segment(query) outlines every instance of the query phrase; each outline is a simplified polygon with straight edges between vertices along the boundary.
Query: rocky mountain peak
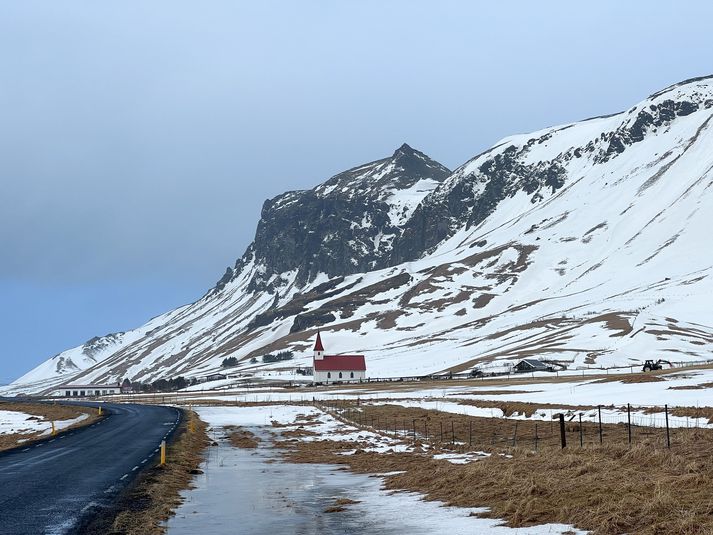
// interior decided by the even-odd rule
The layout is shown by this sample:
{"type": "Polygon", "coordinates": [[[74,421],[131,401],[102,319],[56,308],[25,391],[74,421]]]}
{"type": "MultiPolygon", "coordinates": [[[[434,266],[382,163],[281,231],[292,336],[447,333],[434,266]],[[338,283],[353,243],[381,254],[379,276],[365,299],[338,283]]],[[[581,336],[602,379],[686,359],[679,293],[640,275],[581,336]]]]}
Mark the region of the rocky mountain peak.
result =
{"type": "MultiPolygon", "coordinates": [[[[432,191],[452,173],[448,168],[404,143],[389,157],[364,164],[338,174],[310,190],[292,191],[269,200],[264,203],[254,242],[236,266],[235,276],[249,260],[264,267],[253,277],[252,290],[271,289],[280,284],[273,276],[295,271],[297,284],[311,280],[321,273],[332,277],[373,270],[387,265],[393,241],[401,231],[401,226],[422,199],[432,191]]],[[[219,287],[225,286],[233,273],[228,272],[220,281],[219,287]]]]}

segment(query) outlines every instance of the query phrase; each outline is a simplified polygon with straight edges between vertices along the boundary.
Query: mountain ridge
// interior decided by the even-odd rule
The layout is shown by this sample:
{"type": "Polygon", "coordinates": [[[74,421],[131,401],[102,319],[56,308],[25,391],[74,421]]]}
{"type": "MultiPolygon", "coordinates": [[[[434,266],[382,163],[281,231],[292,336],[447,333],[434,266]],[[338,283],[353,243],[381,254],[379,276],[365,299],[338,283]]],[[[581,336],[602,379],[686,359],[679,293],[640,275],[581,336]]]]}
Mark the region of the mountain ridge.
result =
{"type": "Polygon", "coordinates": [[[712,260],[705,250],[705,229],[711,220],[712,156],[713,81],[704,76],[663,89],[624,112],[508,137],[451,171],[405,144],[388,157],[341,172],[306,193],[288,192],[265,202],[255,241],[212,290],[196,302],[166,314],[130,334],[99,361],[80,371],[57,376],[43,369],[19,379],[9,390],[46,390],[60,380],[150,379],[178,374],[199,375],[218,369],[222,358],[236,356],[241,373],[284,375],[279,365],[250,364],[250,359],[272,351],[290,349],[298,354],[297,364],[306,363],[310,337],[321,327],[326,344],[367,354],[371,375],[429,373],[498,365],[532,354],[566,362],[569,366],[620,365],[665,353],[672,360],[700,360],[713,337],[713,323],[704,300],[711,295],[712,260]],[[409,158],[419,158],[435,176],[415,171],[405,178],[395,163],[402,148],[409,158]],[[401,188],[359,188],[359,184],[378,184],[400,184],[401,188]],[[308,252],[299,254],[286,246],[292,242],[308,252]],[[423,189],[398,196],[424,180],[423,189]],[[309,241],[310,230],[319,235],[309,241]]]}

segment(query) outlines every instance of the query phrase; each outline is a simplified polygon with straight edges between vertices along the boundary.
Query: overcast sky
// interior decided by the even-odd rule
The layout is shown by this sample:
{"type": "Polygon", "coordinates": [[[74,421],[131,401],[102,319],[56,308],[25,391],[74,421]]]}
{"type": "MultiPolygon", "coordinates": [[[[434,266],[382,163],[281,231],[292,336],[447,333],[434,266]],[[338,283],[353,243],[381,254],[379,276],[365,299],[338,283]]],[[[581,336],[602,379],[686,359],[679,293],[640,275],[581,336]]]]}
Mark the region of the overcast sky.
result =
{"type": "Polygon", "coordinates": [[[253,235],[263,201],[285,190],[313,187],[342,169],[389,155],[405,141],[453,169],[506,135],[625,109],[658,89],[686,78],[713,73],[713,7],[710,2],[599,1],[587,7],[581,2],[364,1],[123,0],[119,2],[0,0],[0,383],[11,380],[49,356],[99,335],[138,326],[150,317],[201,296],[243,252],[253,235]]]}

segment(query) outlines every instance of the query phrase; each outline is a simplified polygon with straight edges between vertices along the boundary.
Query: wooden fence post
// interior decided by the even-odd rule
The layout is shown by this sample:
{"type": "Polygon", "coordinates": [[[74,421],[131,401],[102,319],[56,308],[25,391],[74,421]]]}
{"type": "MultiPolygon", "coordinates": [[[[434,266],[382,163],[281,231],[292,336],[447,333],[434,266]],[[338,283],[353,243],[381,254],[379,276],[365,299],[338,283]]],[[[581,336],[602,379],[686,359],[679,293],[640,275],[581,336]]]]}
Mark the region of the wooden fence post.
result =
{"type": "Polygon", "coordinates": [[[599,405],[598,408],[599,428],[599,434],[600,446],[603,442],[602,421],[601,412],[601,405],[599,405]]]}
{"type": "Polygon", "coordinates": [[[665,406],[665,413],[666,431],[667,447],[669,450],[671,446],[670,441],[669,421],[667,403],[665,406]]]}
{"type": "Polygon", "coordinates": [[[560,413],[559,416],[560,429],[561,441],[561,447],[562,449],[566,448],[566,436],[565,429],[564,414],[560,413]]]}
{"type": "Polygon", "coordinates": [[[536,453],[538,450],[538,425],[536,421],[535,423],[535,435],[534,439],[535,449],[536,453]]]}
{"type": "Polygon", "coordinates": [[[627,404],[627,417],[628,437],[628,443],[630,447],[632,442],[631,421],[631,415],[630,404],[627,404]]]}
{"type": "Polygon", "coordinates": [[[583,447],[583,435],[582,420],[582,416],[580,412],[579,417],[579,429],[580,443],[580,447],[583,447]]]}

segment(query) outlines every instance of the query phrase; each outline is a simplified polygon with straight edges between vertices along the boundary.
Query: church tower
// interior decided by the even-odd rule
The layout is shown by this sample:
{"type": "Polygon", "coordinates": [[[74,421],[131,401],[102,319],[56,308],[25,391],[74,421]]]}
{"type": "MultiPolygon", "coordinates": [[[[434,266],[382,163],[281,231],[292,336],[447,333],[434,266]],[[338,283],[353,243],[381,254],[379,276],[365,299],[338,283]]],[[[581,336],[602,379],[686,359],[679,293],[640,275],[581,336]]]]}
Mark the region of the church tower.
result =
{"type": "Polygon", "coordinates": [[[324,360],[324,348],[321,339],[320,333],[318,330],[316,341],[314,348],[314,360],[324,360]]]}

